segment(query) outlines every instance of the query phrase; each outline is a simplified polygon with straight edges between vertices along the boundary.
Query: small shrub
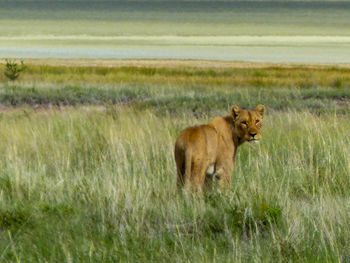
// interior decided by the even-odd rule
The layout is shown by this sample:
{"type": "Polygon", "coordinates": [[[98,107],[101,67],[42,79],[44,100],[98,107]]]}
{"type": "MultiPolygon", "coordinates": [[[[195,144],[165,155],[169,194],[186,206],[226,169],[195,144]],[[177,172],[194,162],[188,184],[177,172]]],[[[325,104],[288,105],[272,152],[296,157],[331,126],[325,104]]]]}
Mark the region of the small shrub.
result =
{"type": "Polygon", "coordinates": [[[20,75],[20,73],[24,71],[26,67],[25,66],[23,60],[21,60],[20,65],[15,61],[14,60],[6,59],[5,69],[4,73],[6,77],[12,81],[16,80],[20,75]]]}
{"type": "Polygon", "coordinates": [[[251,206],[247,205],[233,203],[235,202],[229,200],[224,197],[217,194],[211,194],[206,197],[206,202],[209,206],[204,216],[204,221],[206,224],[206,230],[214,235],[218,234],[226,232],[224,231],[237,232],[245,235],[249,235],[251,231],[257,231],[261,233],[269,230],[272,225],[279,225],[282,219],[282,209],[278,206],[271,205],[264,201],[257,202],[251,206]]]}
{"type": "Polygon", "coordinates": [[[343,80],[339,78],[335,79],[331,84],[331,87],[338,88],[343,88],[344,86],[343,80]]]}
{"type": "Polygon", "coordinates": [[[12,228],[16,229],[20,228],[24,225],[26,224],[30,224],[30,222],[28,222],[30,218],[30,214],[26,211],[22,209],[18,208],[12,208],[14,209],[10,209],[0,210],[0,229],[4,229],[5,228],[7,229],[12,228]]]}
{"type": "Polygon", "coordinates": [[[69,216],[73,216],[76,214],[76,210],[75,209],[72,205],[66,204],[45,204],[40,207],[42,212],[46,215],[54,216],[58,216],[62,218],[68,218],[69,216]]]}

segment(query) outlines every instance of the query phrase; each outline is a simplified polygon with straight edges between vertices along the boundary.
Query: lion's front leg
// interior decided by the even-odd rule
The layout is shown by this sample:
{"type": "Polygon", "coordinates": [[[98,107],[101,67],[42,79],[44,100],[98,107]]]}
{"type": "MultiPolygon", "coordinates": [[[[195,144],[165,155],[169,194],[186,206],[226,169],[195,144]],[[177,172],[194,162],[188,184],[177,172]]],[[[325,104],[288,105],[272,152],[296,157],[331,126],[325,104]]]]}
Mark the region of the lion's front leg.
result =
{"type": "Polygon", "coordinates": [[[218,184],[219,189],[224,190],[228,188],[230,186],[233,168],[233,166],[234,166],[232,162],[225,162],[219,165],[218,163],[217,169],[214,176],[214,181],[215,179],[217,186],[218,184]]]}

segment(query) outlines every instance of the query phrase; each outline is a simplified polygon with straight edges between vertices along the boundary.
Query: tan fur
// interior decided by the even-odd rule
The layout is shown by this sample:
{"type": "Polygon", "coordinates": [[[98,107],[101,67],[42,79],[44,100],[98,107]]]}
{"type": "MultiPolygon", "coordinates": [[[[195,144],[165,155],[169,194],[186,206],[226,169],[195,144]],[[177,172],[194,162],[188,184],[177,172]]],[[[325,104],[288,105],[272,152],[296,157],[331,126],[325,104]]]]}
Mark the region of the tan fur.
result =
{"type": "Polygon", "coordinates": [[[246,141],[258,141],[261,137],[260,133],[262,125],[262,120],[265,113],[265,107],[262,105],[258,105],[255,110],[243,110],[238,105],[232,106],[230,115],[223,117],[215,117],[209,124],[190,127],[182,131],[175,143],[175,158],[177,169],[177,182],[178,186],[195,191],[201,190],[204,185],[211,186],[214,180],[220,187],[225,188],[230,184],[237,147],[246,141]]]}

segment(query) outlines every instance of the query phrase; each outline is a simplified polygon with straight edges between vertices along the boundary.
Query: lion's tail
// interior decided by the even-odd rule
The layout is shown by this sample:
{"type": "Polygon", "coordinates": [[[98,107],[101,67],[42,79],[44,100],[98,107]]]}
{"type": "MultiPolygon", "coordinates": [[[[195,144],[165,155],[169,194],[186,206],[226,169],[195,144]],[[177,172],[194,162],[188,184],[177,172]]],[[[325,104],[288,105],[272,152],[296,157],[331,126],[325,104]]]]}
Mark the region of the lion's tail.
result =
{"type": "Polygon", "coordinates": [[[186,148],[185,157],[185,179],[184,177],[185,188],[188,188],[190,185],[191,176],[192,166],[192,151],[190,147],[187,150],[186,148]]]}

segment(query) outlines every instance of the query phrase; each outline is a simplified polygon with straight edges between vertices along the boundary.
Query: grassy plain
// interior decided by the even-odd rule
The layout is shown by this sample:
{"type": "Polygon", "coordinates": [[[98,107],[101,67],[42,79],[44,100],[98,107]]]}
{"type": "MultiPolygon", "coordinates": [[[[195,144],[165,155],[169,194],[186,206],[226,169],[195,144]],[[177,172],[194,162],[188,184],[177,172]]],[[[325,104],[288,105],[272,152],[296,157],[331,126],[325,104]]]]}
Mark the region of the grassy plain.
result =
{"type": "Polygon", "coordinates": [[[70,66],[31,64],[18,81],[10,83],[0,76],[0,169],[0,262],[184,262],[346,262],[350,260],[350,198],[350,135],[350,69],[325,66],[309,67],[276,65],[220,66],[205,62],[161,63],[155,67],[152,62],[136,63],[131,61],[121,66],[70,66]],[[177,135],[185,126],[207,122],[216,115],[225,115],[230,105],[238,103],[246,108],[264,102],[268,110],[263,130],[263,138],[259,145],[243,145],[239,149],[231,187],[226,194],[212,192],[202,196],[186,195],[176,190],[173,146],[177,135]]]}

